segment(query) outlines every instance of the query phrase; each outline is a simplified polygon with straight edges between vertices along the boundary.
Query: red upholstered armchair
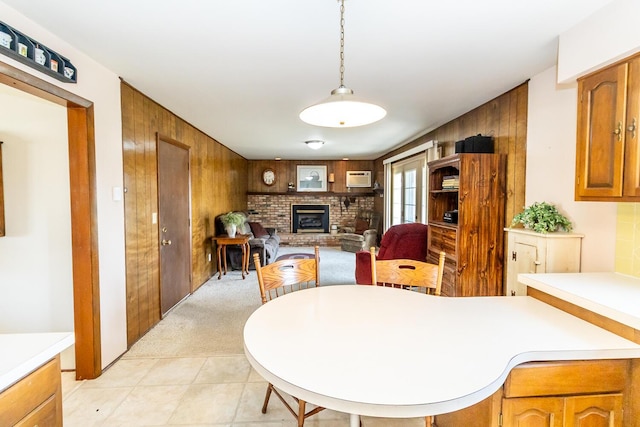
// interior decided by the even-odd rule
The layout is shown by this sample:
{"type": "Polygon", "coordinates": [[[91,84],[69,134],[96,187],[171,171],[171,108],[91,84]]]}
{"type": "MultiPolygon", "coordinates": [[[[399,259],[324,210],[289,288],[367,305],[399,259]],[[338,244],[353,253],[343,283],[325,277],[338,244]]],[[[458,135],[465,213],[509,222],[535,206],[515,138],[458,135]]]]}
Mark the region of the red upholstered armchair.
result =
{"type": "MultiPolygon", "coordinates": [[[[428,226],[420,223],[410,223],[392,226],[385,232],[382,238],[378,254],[376,259],[410,259],[422,261],[426,261],[427,251],[427,234],[428,226]]],[[[368,250],[363,250],[356,253],[356,266],[355,271],[356,283],[361,284],[371,284],[371,257],[368,250]]]]}

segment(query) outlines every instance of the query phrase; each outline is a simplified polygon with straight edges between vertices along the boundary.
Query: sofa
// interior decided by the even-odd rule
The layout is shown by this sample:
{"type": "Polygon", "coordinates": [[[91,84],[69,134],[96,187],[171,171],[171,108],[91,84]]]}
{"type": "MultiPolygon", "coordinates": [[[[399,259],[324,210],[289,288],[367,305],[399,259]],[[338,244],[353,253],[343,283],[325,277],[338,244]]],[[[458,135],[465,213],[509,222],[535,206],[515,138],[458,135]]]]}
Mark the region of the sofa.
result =
{"type": "MultiPolygon", "coordinates": [[[[382,237],[379,250],[376,259],[384,260],[387,259],[411,259],[421,261],[426,261],[427,251],[427,238],[428,226],[420,223],[408,223],[406,224],[394,225],[387,230],[382,237]]],[[[369,249],[356,252],[356,259],[355,278],[357,284],[372,284],[371,271],[371,257],[369,249]]]]}
{"type": "MultiPolygon", "coordinates": [[[[253,258],[254,253],[259,254],[261,265],[268,265],[276,259],[280,243],[280,238],[275,228],[268,227],[264,227],[258,222],[250,221],[245,212],[237,212],[243,215],[245,219],[242,225],[237,226],[237,234],[248,234],[251,236],[249,242],[250,247],[249,264],[249,269],[255,269],[253,258]]],[[[242,262],[242,251],[240,246],[227,246],[226,250],[227,254],[227,263],[228,267],[234,270],[240,270],[242,262]]],[[[221,220],[221,214],[215,217],[215,231],[217,236],[226,234],[225,227],[221,220]]]]}

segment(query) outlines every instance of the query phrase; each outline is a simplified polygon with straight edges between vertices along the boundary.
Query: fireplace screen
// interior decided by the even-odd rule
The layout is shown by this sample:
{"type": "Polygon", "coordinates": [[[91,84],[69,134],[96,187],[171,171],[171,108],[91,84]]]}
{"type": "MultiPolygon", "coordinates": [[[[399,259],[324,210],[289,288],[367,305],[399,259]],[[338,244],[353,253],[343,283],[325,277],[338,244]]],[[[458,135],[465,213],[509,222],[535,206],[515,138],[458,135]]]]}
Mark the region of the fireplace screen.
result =
{"type": "Polygon", "coordinates": [[[329,233],[329,205],[292,205],[292,233],[329,233]]]}

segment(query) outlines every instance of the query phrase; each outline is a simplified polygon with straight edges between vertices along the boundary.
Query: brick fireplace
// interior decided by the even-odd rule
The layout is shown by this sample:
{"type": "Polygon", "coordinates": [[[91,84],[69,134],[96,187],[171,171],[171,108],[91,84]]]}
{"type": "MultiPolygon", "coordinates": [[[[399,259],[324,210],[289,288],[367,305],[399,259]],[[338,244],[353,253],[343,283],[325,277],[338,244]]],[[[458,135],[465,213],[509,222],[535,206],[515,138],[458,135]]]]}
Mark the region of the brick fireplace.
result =
{"type": "Polygon", "coordinates": [[[338,228],[353,224],[358,209],[374,209],[374,195],[360,195],[356,193],[347,196],[331,195],[303,194],[298,192],[289,194],[268,194],[248,195],[248,209],[250,221],[260,221],[263,226],[276,228],[282,240],[281,245],[302,246],[339,246],[340,242],[336,236],[326,232],[293,233],[292,226],[292,205],[298,205],[326,206],[329,212],[328,217],[328,225],[336,224],[338,228]],[[348,198],[347,203],[344,198],[348,198]]]}

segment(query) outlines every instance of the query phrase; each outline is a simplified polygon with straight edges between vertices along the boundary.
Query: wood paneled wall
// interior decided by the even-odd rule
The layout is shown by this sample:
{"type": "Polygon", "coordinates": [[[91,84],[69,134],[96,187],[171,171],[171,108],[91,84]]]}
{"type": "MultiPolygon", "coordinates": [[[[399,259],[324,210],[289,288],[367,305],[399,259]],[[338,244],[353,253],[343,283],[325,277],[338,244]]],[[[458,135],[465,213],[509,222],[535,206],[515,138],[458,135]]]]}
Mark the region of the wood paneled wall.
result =
{"type": "MultiPolygon", "coordinates": [[[[455,153],[455,142],[470,136],[480,134],[493,136],[495,140],[495,152],[507,154],[507,170],[506,174],[507,190],[507,195],[505,217],[505,226],[509,226],[514,215],[523,209],[525,202],[526,145],[527,125],[528,90],[528,81],[506,93],[474,109],[398,149],[391,152],[376,160],[375,165],[375,175],[379,182],[383,183],[383,160],[431,140],[437,140],[439,145],[443,147],[443,156],[455,153]]],[[[376,198],[376,209],[382,212],[383,208],[382,199],[376,198]]]]}
{"type": "Polygon", "coordinates": [[[158,224],[153,224],[152,215],[158,211],[157,190],[156,135],[160,134],[190,146],[191,210],[192,240],[192,292],[213,275],[215,266],[213,261],[208,261],[211,250],[209,239],[214,233],[213,219],[218,214],[232,210],[247,209],[247,160],[222,145],[127,84],[121,83],[125,201],[127,321],[128,346],[130,346],[160,320],[159,251],[158,224]]]}
{"type": "MultiPolygon", "coordinates": [[[[370,160],[340,160],[310,161],[282,160],[278,161],[274,160],[248,160],[248,192],[286,192],[289,181],[296,185],[297,173],[297,165],[327,165],[327,174],[334,173],[335,177],[335,183],[328,185],[328,190],[336,193],[347,192],[346,181],[346,171],[351,170],[368,170],[373,171],[374,161],[370,160]],[[265,185],[262,180],[262,172],[267,168],[272,168],[276,173],[276,181],[274,185],[270,186],[265,185]]],[[[371,192],[371,188],[354,188],[351,192],[371,192]]]]}

